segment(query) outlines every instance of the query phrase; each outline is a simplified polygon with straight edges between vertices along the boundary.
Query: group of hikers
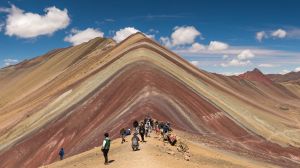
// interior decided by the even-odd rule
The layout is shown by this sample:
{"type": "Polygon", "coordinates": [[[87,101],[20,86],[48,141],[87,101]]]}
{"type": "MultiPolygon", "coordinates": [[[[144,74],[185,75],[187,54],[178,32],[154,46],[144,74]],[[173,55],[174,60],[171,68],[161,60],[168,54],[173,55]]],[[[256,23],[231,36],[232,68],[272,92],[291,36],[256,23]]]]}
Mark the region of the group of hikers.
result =
{"type": "MultiPolygon", "coordinates": [[[[139,142],[146,142],[144,137],[150,137],[151,132],[154,130],[157,135],[161,135],[164,141],[168,141],[173,146],[176,142],[176,137],[175,137],[170,134],[171,130],[171,126],[169,122],[163,122],[155,121],[150,117],[146,117],[142,122],[134,121],[133,124],[134,129],[133,131],[133,135],[131,139],[131,146],[133,151],[135,151],[139,150],[139,142]]],[[[108,157],[108,155],[110,147],[110,142],[109,133],[105,133],[104,135],[104,139],[102,143],[101,151],[103,152],[104,160],[105,160],[104,164],[106,165],[109,164],[108,157]]],[[[132,134],[130,128],[127,129],[123,128],[120,130],[121,142],[122,145],[126,140],[126,136],[128,136],[132,134]]],[[[59,153],[61,161],[64,157],[64,150],[62,147],[59,153]]]]}

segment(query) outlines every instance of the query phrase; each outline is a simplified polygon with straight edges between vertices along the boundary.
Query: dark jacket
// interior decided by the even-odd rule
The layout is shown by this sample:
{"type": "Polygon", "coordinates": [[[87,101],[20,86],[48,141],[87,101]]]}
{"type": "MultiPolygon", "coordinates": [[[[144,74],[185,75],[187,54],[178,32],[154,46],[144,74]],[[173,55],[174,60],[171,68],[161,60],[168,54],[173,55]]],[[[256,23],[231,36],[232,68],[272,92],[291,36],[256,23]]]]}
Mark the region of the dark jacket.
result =
{"type": "Polygon", "coordinates": [[[64,149],[61,149],[59,153],[60,156],[64,156],[64,149]]]}
{"type": "Polygon", "coordinates": [[[145,130],[144,126],[140,126],[139,131],[140,134],[145,134],[145,130]]]}

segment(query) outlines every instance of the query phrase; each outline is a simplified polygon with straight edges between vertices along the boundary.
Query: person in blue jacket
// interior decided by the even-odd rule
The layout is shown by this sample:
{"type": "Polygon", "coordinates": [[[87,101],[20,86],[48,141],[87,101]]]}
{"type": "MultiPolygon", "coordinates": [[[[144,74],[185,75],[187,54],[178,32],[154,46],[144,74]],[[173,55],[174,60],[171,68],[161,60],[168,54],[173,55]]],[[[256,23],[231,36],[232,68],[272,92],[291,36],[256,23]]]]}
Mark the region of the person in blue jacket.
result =
{"type": "Polygon", "coordinates": [[[65,151],[64,153],[64,148],[61,148],[59,152],[60,160],[63,160],[64,158],[65,151]]]}

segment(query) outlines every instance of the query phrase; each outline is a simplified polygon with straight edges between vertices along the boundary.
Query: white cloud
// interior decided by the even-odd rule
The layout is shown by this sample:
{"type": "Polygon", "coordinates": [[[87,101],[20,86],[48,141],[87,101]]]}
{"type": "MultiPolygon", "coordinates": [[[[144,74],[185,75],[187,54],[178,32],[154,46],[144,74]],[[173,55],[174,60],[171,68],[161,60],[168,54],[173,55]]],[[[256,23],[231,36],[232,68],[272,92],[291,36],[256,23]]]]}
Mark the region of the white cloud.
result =
{"type": "Polygon", "coordinates": [[[171,41],[169,37],[160,37],[160,42],[165,46],[169,48],[173,47],[172,46],[172,45],[171,41]]]}
{"type": "Polygon", "coordinates": [[[283,75],[288,73],[292,71],[290,71],[285,69],[281,71],[278,73],[283,75]]]}
{"type": "Polygon", "coordinates": [[[252,52],[251,50],[247,49],[245,50],[244,50],[239,54],[237,56],[238,59],[241,60],[245,60],[253,58],[255,56],[252,52]]]}
{"type": "Polygon", "coordinates": [[[82,30],[72,29],[70,34],[64,38],[64,41],[72,43],[73,45],[77,45],[90,40],[97,37],[103,37],[104,33],[99,30],[91,28],[86,28],[88,29],[82,30]]]}
{"type": "Polygon", "coordinates": [[[155,39],[155,34],[145,34],[146,37],[153,39],[155,39]]]}
{"type": "Polygon", "coordinates": [[[225,43],[218,41],[211,41],[208,47],[208,50],[215,51],[224,50],[229,48],[229,45],[225,43]]]}
{"type": "Polygon", "coordinates": [[[273,67],[276,67],[276,65],[272,64],[260,64],[257,66],[262,67],[269,68],[273,67]]]}
{"type": "Polygon", "coordinates": [[[298,68],[294,68],[296,69],[293,71],[298,72],[300,71],[300,67],[296,67],[298,68]]]}
{"type": "Polygon", "coordinates": [[[158,34],[159,32],[159,30],[158,30],[151,28],[147,31],[151,33],[158,34]]]}
{"type": "Polygon", "coordinates": [[[222,58],[224,59],[227,59],[229,56],[225,54],[225,56],[224,54],[222,58]]]}
{"type": "Polygon", "coordinates": [[[244,60],[246,61],[235,59],[233,59],[227,63],[221,63],[222,68],[223,67],[236,66],[244,66],[252,64],[251,63],[251,61],[249,60],[244,60]]]}
{"type": "Polygon", "coordinates": [[[195,53],[196,53],[202,50],[205,50],[205,46],[199,43],[193,43],[191,47],[189,48],[190,52],[195,53]]]}
{"type": "Polygon", "coordinates": [[[250,51],[252,50],[247,49],[242,51],[236,56],[236,57],[229,61],[224,63],[221,63],[222,68],[223,67],[236,66],[246,66],[251,64],[251,63],[250,59],[254,57],[254,54],[250,51]]]}
{"type": "Polygon", "coordinates": [[[224,73],[220,73],[227,76],[232,76],[233,75],[237,76],[243,73],[244,72],[222,72],[224,73]]]}
{"type": "Polygon", "coordinates": [[[21,38],[33,38],[42,35],[50,35],[59,30],[62,29],[66,28],[69,24],[70,22],[70,18],[69,18],[67,9],[61,10],[55,7],[55,6],[44,9],[45,15],[41,15],[34,13],[29,12],[25,12],[22,10],[13,5],[12,5],[9,11],[6,21],[5,34],[9,36],[13,36],[14,35],[21,38]]]}
{"type": "Polygon", "coordinates": [[[4,59],[4,65],[6,66],[13,65],[19,62],[19,60],[15,59],[4,59]]]}
{"type": "Polygon", "coordinates": [[[278,29],[278,30],[273,31],[271,34],[272,37],[279,38],[285,38],[287,36],[287,32],[286,31],[282,29],[278,29]]]}
{"type": "Polygon", "coordinates": [[[4,23],[0,23],[0,33],[2,31],[5,25],[4,23]]]}
{"type": "Polygon", "coordinates": [[[118,42],[118,43],[122,41],[131,35],[138,32],[141,32],[133,27],[127,27],[122,29],[121,29],[114,34],[116,35],[112,38],[117,42],[118,42]]]}
{"type": "Polygon", "coordinates": [[[184,26],[178,27],[178,26],[174,28],[174,32],[171,34],[172,44],[174,46],[190,44],[194,43],[195,40],[197,36],[199,36],[202,34],[193,26],[184,26]]]}
{"type": "Polygon", "coordinates": [[[254,55],[258,55],[261,57],[272,56],[270,57],[280,56],[284,56],[299,57],[300,53],[300,52],[296,52],[281,50],[266,49],[262,48],[258,48],[250,46],[229,46],[231,47],[225,50],[214,51],[208,50],[202,50],[196,53],[191,53],[189,49],[190,48],[178,48],[173,51],[182,55],[193,56],[205,56],[210,55],[214,56],[227,55],[237,55],[241,53],[241,52],[245,50],[250,49],[251,51],[254,55]]]}
{"type": "Polygon", "coordinates": [[[10,12],[10,8],[8,8],[0,7],[0,13],[9,13],[10,12]]]}
{"type": "Polygon", "coordinates": [[[293,39],[300,39],[300,28],[295,27],[297,28],[294,27],[290,29],[287,31],[287,37],[293,39]]]}
{"type": "Polygon", "coordinates": [[[200,65],[200,61],[191,61],[189,62],[195,66],[199,66],[200,65]]]}
{"type": "Polygon", "coordinates": [[[256,39],[260,42],[265,38],[267,38],[268,37],[265,31],[259,31],[261,32],[257,32],[256,35],[256,39]]]}

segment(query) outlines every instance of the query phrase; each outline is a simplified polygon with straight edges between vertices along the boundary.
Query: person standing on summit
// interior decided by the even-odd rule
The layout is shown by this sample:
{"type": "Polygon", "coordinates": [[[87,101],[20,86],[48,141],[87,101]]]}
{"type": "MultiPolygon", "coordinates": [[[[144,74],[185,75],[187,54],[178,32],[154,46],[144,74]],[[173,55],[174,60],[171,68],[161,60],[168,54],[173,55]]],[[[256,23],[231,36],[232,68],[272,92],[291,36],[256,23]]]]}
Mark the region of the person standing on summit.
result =
{"type": "Polygon", "coordinates": [[[105,137],[103,141],[101,150],[102,150],[105,161],[104,163],[105,165],[109,164],[108,159],[108,154],[110,147],[110,141],[109,134],[107,133],[105,133],[104,136],[105,137]]]}

